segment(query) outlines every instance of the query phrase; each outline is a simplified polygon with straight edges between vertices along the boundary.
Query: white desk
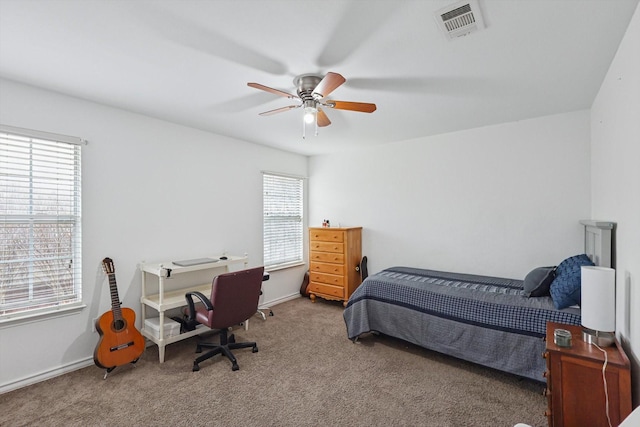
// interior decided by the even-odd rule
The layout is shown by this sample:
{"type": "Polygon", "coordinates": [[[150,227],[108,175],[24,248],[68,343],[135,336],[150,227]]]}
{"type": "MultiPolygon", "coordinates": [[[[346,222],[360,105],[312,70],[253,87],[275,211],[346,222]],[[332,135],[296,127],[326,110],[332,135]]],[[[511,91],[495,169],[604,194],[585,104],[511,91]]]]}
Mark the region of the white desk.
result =
{"type": "MultiPolygon", "coordinates": [[[[166,345],[203,333],[209,332],[210,328],[200,328],[173,336],[164,338],[164,319],[166,311],[187,305],[185,297],[185,293],[189,291],[199,291],[206,295],[211,292],[211,282],[214,276],[230,271],[229,266],[240,264],[247,268],[248,256],[234,256],[229,255],[228,259],[215,262],[188,266],[176,266],[171,261],[156,263],[140,263],[142,290],[141,294],[142,314],[142,326],[141,333],[148,339],[158,345],[159,351],[159,362],[164,363],[165,349],[166,345]],[[155,309],[160,316],[159,334],[157,337],[154,331],[146,328],[145,321],[148,317],[147,308],[155,309]],[[189,273],[196,277],[198,272],[205,272],[209,274],[206,270],[211,270],[211,275],[208,283],[197,283],[189,282],[189,273]],[[181,279],[179,284],[167,290],[167,281],[172,278],[181,279]]],[[[218,255],[210,258],[218,260],[218,255]]]]}

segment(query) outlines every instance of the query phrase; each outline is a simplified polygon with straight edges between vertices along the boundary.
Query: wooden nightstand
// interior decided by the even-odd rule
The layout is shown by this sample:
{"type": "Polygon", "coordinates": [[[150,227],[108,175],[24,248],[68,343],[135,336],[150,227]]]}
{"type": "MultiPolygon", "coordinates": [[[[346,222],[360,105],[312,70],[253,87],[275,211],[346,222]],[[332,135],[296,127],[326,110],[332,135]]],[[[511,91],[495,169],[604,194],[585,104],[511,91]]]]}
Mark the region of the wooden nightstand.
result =
{"type": "MultiPolygon", "coordinates": [[[[546,351],[544,355],[547,361],[547,372],[546,370],[548,408],[545,414],[548,419],[549,426],[605,426],[609,425],[606,414],[606,402],[602,372],[605,356],[598,348],[582,341],[582,327],[548,322],[546,336],[546,351]],[[554,332],[557,328],[570,331],[572,336],[572,346],[567,349],[554,344],[554,332]]],[[[609,406],[609,415],[612,426],[618,426],[632,410],[631,395],[630,362],[617,340],[614,346],[603,347],[607,354],[606,378],[609,406]]]]}

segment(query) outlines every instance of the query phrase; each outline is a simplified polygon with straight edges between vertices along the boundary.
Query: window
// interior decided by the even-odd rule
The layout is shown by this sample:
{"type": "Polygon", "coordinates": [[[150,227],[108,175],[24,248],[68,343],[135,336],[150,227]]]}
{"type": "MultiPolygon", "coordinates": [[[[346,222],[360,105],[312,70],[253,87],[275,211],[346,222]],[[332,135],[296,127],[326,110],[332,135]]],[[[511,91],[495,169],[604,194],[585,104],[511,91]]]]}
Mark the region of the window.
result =
{"type": "Polygon", "coordinates": [[[264,252],[264,264],[266,268],[281,267],[303,263],[303,178],[263,173],[263,230],[264,252]]]}
{"type": "Polygon", "coordinates": [[[77,138],[22,129],[0,125],[0,321],[46,313],[80,306],[82,301],[81,286],[81,177],[80,172],[81,140],[77,138]]]}

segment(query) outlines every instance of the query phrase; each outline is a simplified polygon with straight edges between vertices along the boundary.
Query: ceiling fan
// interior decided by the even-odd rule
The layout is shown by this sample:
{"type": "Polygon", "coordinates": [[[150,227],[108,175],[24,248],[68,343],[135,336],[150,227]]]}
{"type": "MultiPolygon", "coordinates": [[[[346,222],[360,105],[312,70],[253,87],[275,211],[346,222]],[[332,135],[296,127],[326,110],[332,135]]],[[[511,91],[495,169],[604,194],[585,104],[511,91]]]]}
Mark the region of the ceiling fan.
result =
{"type": "Polygon", "coordinates": [[[328,126],[331,122],[326,114],[321,107],[370,113],[376,111],[376,105],[371,103],[366,103],[330,100],[324,99],[327,96],[347,80],[339,73],[328,72],[324,77],[316,74],[306,74],[300,75],[294,78],[293,82],[297,90],[297,95],[292,94],[257,83],[247,83],[248,86],[291,99],[297,99],[301,103],[259,113],[261,115],[270,115],[302,107],[304,108],[303,137],[305,137],[305,132],[306,124],[315,123],[316,128],[315,133],[317,135],[317,128],[328,126]]]}

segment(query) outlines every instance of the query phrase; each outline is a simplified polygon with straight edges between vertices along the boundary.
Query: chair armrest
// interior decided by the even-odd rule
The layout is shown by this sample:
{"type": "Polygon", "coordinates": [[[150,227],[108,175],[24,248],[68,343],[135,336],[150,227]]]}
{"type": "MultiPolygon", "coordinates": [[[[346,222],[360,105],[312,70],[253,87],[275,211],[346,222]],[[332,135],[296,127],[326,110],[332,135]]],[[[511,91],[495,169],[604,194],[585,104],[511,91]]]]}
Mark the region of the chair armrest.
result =
{"type": "Polygon", "coordinates": [[[209,312],[214,308],[210,300],[202,293],[197,291],[188,292],[184,295],[187,302],[188,306],[189,313],[188,313],[190,321],[195,320],[195,306],[193,296],[197,297],[204,305],[209,312]]]}

